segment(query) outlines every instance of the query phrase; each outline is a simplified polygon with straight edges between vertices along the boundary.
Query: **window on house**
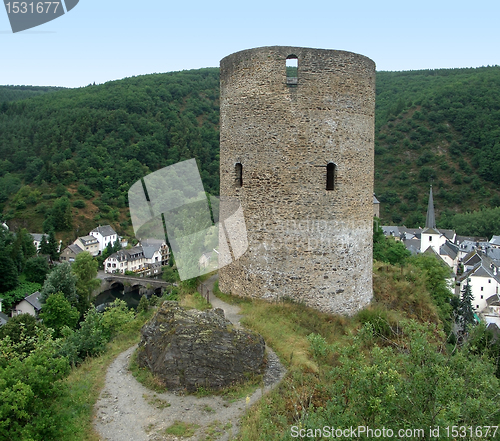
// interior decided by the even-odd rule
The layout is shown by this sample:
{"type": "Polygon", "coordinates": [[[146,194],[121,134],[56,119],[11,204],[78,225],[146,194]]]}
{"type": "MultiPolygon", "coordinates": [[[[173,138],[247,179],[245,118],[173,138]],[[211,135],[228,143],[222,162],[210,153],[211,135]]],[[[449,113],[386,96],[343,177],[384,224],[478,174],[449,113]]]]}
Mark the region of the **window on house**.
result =
{"type": "Polygon", "coordinates": [[[326,185],[326,190],[334,190],[335,175],[335,171],[336,167],[334,163],[329,163],[326,168],[327,168],[326,185]]]}
{"type": "Polygon", "coordinates": [[[483,295],[481,295],[481,299],[483,299],[483,295]]]}
{"type": "Polygon", "coordinates": [[[488,279],[488,283],[491,283],[491,279],[488,279]]]}
{"type": "Polygon", "coordinates": [[[287,85],[294,86],[298,85],[298,60],[297,56],[293,55],[289,55],[286,60],[286,69],[287,85]]]}
{"type": "Polygon", "coordinates": [[[483,289],[485,288],[481,287],[481,291],[485,290],[483,289]]]}
{"type": "Polygon", "coordinates": [[[429,236],[429,241],[432,241],[432,236],[429,236]]]}
{"type": "Polygon", "coordinates": [[[476,305],[476,309],[479,309],[479,305],[476,305]]]}
{"type": "Polygon", "coordinates": [[[243,186],[242,173],[242,164],[240,163],[236,163],[235,168],[235,186],[237,187],[241,187],[243,186]]]}

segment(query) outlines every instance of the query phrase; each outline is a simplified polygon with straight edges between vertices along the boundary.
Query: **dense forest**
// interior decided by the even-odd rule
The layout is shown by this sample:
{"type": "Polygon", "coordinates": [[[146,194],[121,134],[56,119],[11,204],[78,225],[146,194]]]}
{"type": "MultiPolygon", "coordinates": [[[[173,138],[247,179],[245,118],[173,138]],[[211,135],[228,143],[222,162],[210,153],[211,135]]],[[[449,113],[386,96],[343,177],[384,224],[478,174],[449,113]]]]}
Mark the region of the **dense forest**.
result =
{"type": "Polygon", "coordinates": [[[32,97],[49,93],[60,90],[65,90],[61,87],[39,86],[28,86],[22,85],[20,86],[0,86],[0,103],[20,100],[25,99],[32,97]]]}
{"type": "Polygon", "coordinates": [[[429,184],[434,185],[435,207],[441,215],[437,223],[444,227],[454,227],[453,215],[458,212],[500,206],[500,66],[473,69],[449,69],[425,71],[393,72],[381,72],[377,74],[375,173],[375,191],[382,205],[381,216],[384,223],[400,224],[404,223],[408,226],[424,226],[429,184]]]}
{"type": "MultiPolygon", "coordinates": [[[[127,207],[127,193],[130,185],[146,174],[184,159],[197,158],[206,192],[218,195],[219,151],[219,69],[210,68],[197,70],[140,76],[77,89],[33,88],[26,86],[4,86],[0,88],[0,208],[6,221],[15,228],[24,227],[37,232],[55,230],[60,238],[69,241],[93,228],[96,223],[110,223],[122,234],[131,234],[131,227],[127,207]]],[[[491,209],[500,205],[500,66],[471,69],[454,69],[377,73],[375,165],[375,192],[381,203],[382,223],[420,226],[424,224],[429,185],[433,184],[439,226],[456,227],[455,214],[472,210],[491,209]]]]}

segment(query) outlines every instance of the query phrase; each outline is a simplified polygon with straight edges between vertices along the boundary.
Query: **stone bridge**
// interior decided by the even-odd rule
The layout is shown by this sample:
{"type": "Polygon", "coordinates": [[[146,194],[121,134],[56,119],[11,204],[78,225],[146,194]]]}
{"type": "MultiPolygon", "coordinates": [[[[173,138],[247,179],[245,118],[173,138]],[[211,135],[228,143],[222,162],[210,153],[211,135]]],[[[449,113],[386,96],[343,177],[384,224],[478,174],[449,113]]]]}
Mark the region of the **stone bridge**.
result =
{"type": "Polygon", "coordinates": [[[98,289],[99,293],[109,289],[123,289],[125,293],[132,290],[139,289],[140,295],[148,294],[153,294],[160,295],[164,292],[166,288],[172,286],[172,284],[164,281],[155,279],[126,276],[110,274],[103,277],[101,285],[98,289]]]}

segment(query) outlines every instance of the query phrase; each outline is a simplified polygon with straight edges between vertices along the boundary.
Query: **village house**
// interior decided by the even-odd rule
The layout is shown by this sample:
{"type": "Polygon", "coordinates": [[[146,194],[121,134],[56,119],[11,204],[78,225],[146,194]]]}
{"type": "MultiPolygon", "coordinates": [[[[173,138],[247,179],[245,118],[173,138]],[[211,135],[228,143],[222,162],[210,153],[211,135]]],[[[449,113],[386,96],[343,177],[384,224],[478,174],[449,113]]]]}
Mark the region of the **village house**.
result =
{"type": "Polygon", "coordinates": [[[168,246],[165,241],[150,239],[141,241],[141,245],[134,247],[128,250],[124,249],[114,253],[104,261],[104,268],[106,273],[119,273],[123,274],[128,271],[144,276],[153,276],[161,273],[161,267],[168,264],[170,255],[168,246]]]}
{"type": "Polygon", "coordinates": [[[104,269],[106,273],[121,273],[123,274],[127,271],[138,273],[145,269],[145,260],[143,250],[141,246],[137,246],[130,249],[121,250],[110,255],[104,262],[104,269]]]}
{"type": "Polygon", "coordinates": [[[41,243],[44,236],[46,237],[46,240],[48,240],[48,236],[44,234],[32,233],[29,234],[33,237],[33,242],[37,251],[37,253],[40,249],[41,243]]]}
{"type": "Polygon", "coordinates": [[[473,297],[472,305],[477,312],[499,312],[499,296],[500,274],[498,267],[491,258],[487,257],[481,250],[475,249],[468,254],[463,260],[464,273],[457,277],[456,288],[456,294],[459,295],[469,283],[473,297]]]}
{"type": "Polygon", "coordinates": [[[76,256],[82,252],[83,252],[82,248],[75,244],[72,244],[65,248],[61,254],[59,259],[63,262],[69,262],[71,263],[75,261],[76,256]]]}
{"type": "Polygon", "coordinates": [[[97,256],[99,253],[99,242],[97,238],[91,235],[86,235],[88,236],[79,237],[74,241],[73,245],[77,245],[81,250],[89,252],[93,256],[97,256]]]}
{"type": "Polygon", "coordinates": [[[99,253],[101,253],[109,244],[114,245],[114,244],[118,238],[118,235],[110,225],[105,225],[103,226],[99,226],[92,230],[89,234],[93,236],[98,240],[99,244],[99,253]]]}
{"type": "Polygon", "coordinates": [[[42,306],[39,300],[40,292],[36,291],[36,292],[26,297],[21,301],[14,305],[11,315],[12,317],[26,313],[27,313],[35,317],[37,317],[42,308],[42,306]]]}

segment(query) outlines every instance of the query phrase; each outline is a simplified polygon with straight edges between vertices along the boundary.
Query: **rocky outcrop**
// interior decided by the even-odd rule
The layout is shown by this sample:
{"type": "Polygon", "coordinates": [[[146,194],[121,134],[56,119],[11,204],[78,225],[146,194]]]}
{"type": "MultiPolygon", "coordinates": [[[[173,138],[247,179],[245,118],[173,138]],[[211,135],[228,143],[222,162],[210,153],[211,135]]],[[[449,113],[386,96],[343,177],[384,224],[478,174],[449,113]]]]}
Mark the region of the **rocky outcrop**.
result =
{"type": "Polygon", "coordinates": [[[263,369],[265,345],[263,338],[258,334],[237,329],[225,318],[222,308],[204,311],[184,309],[175,302],[164,302],[151,320],[142,328],[142,337],[138,350],[138,362],[140,366],[147,367],[163,381],[170,390],[187,389],[190,393],[200,387],[218,389],[242,381],[250,374],[261,374],[263,369]]]}

